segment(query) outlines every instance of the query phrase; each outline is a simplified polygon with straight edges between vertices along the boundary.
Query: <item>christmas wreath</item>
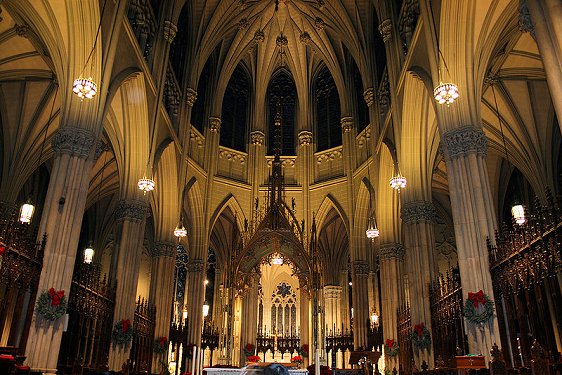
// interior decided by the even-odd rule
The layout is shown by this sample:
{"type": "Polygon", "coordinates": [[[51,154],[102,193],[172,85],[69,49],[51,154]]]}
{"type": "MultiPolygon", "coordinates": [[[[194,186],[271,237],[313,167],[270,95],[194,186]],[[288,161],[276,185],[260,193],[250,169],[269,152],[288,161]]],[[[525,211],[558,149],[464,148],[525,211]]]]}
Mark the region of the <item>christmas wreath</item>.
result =
{"type": "Polygon", "coordinates": [[[384,350],[385,354],[386,355],[390,357],[396,357],[398,354],[398,345],[396,341],[392,339],[386,339],[384,346],[384,350]]]}
{"type": "Polygon", "coordinates": [[[164,354],[168,348],[168,341],[167,337],[163,336],[155,340],[154,347],[154,352],[158,354],[164,354]]]}
{"type": "Polygon", "coordinates": [[[475,293],[471,292],[468,293],[468,297],[465,301],[463,312],[466,319],[470,322],[476,324],[482,324],[486,322],[491,319],[494,313],[494,302],[490,299],[488,295],[481,290],[475,293]]]}
{"type": "Polygon", "coordinates": [[[126,348],[131,343],[133,335],[133,327],[129,319],[123,319],[115,324],[112,333],[112,340],[114,348],[117,346],[124,347],[126,348]]]}
{"type": "Polygon", "coordinates": [[[414,326],[414,329],[411,334],[411,339],[413,347],[417,350],[421,350],[425,349],[429,350],[431,346],[431,336],[429,330],[425,326],[423,322],[422,322],[414,326]]]}
{"type": "Polygon", "coordinates": [[[244,353],[245,357],[248,357],[253,355],[254,353],[255,346],[251,343],[247,343],[244,347],[244,353]]]}
{"type": "Polygon", "coordinates": [[[47,291],[44,291],[39,297],[37,301],[36,308],[37,311],[40,316],[45,319],[51,321],[57,320],[65,314],[67,306],[67,301],[64,290],[57,291],[53,288],[51,288],[47,291]]]}
{"type": "Polygon", "coordinates": [[[304,344],[299,348],[298,353],[298,354],[304,358],[307,358],[309,353],[309,346],[308,344],[304,344]]]}

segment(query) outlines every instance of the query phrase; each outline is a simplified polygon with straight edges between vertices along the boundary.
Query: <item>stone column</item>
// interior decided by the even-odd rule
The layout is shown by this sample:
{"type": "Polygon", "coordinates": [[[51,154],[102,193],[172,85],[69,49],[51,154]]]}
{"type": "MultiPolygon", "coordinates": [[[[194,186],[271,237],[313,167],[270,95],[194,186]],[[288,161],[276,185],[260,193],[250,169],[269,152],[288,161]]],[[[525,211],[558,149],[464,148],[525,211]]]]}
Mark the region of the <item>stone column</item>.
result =
{"type": "Polygon", "coordinates": [[[367,333],[369,321],[369,316],[368,285],[369,267],[366,261],[357,260],[353,262],[352,287],[353,320],[354,344],[355,349],[366,348],[367,344],[367,333]]]}
{"type": "Polygon", "coordinates": [[[187,306],[189,320],[188,335],[188,343],[193,343],[199,348],[201,344],[201,338],[203,326],[203,315],[202,308],[205,296],[205,287],[204,283],[205,277],[205,271],[203,259],[193,259],[188,262],[187,268],[188,290],[188,308],[187,306]]]}
{"type": "Polygon", "coordinates": [[[306,344],[309,348],[309,353],[307,358],[304,358],[303,366],[305,367],[312,363],[314,354],[312,350],[311,342],[310,321],[311,318],[310,313],[310,293],[307,287],[306,281],[301,277],[299,277],[299,296],[300,310],[299,308],[300,316],[300,342],[301,346],[306,344]]]}
{"type": "Polygon", "coordinates": [[[546,75],[548,85],[554,107],[557,115],[559,127],[562,129],[562,83],[562,41],[562,6],[559,0],[520,0],[520,29],[531,33],[536,40],[540,52],[546,75]]]}
{"type": "MultiPolygon", "coordinates": [[[[153,253],[150,286],[150,301],[156,307],[155,328],[155,340],[161,337],[169,338],[170,318],[172,311],[172,307],[174,288],[174,277],[176,250],[177,244],[169,241],[155,242],[153,253]]],[[[157,374],[161,369],[160,361],[165,359],[164,355],[154,354],[152,364],[152,372],[157,374]]]]}
{"type": "MultiPolygon", "coordinates": [[[[113,322],[115,324],[124,319],[128,319],[133,323],[136,306],[138,278],[144,235],[145,221],[148,207],[146,202],[138,200],[121,200],[118,205],[115,212],[117,227],[116,245],[112,258],[112,271],[110,275],[112,282],[116,284],[116,297],[113,322]]],[[[131,346],[122,347],[110,345],[109,369],[115,371],[121,371],[123,365],[129,358],[131,346]]]]}
{"type": "MultiPolygon", "coordinates": [[[[381,288],[381,306],[382,308],[381,317],[383,328],[384,340],[391,339],[398,340],[397,319],[397,310],[404,301],[404,287],[402,279],[405,250],[402,244],[396,243],[387,243],[380,246],[379,256],[380,262],[380,278],[381,283],[384,287],[381,288]]],[[[386,366],[391,370],[394,368],[399,369],[398,358],[385,357],[386,366]]]]}
{"type": "Polygon", "coordinates": [[[342,287],[339,285],[327,285],[323,287],[324,293],[324,302],[325,324],[327,329],[326,334],[333,331],[336,332],[341,326],[341,305],[342,287]]]}
{"type": "Polygon", "coordinates": [[[313,135],[311,131],[303,130],[298,133],[298,144],[299,146],[297,150],[299,173],[298,183],[302,186],[302,204],[300,208],[302,213],[302,219],[309,223],[308,228],[310,228],[310,224],[312,221],[310,206],[310,184],[314,181],[313,154],[314,156],[313,139],[313,135]]]}
{"type": "Polygon", "coordinates": [[[244,353],[244,346],[249,343],[256,345],[257,333],[258,309],[258,287],[260,275],[256,274],[248,288],[243,295],[241,315],[242,319],[241,320],[240,345],[240,366],[246,366],[246,361],[244,353]]]}
{"type": "MultiPolygon", "coordinates": [[[[436,269],[435,256],[435,245],[433,225],[436,213],[433,204],[427,201],[413,201],[402,204],[401,216],[405,226],[404,230],[406,243],[407,260],[410,294],[410,303],[412,327],[423,322],[431,333],[431,318],[429,296],[429,284],[435,277],[436,269]]],[[[433,367],[433,350],[417,351],[413,349],[416,360],[417,367],[420,368],[424,359],[432,369],[433,367]]]]}
{"type": "MultiPolygon", "coordinates": [[[[42,240],[43,233],[47,233],[47,238],[37,296],[52,287],[58,290],[64,290],[67,297],[69,295],[80,232],[86,201],[93,159],[93,153],[96,137],[94,133],[85,129],[69,127],[61,127],[54,136],[52,143],[55,154],[53,166],[50,176],[49,184],[38,232],[39,236],[38,241],[42,240]]],[[[63,319],[51,323],[33,313],[26,350],[26,362],[35,372],[55,373],[63,330],[63,319]]]]}
{"type": "MultiPolygon", "coordinates": [[[[248,154],[250,162],[248,168],[249,174],[248,179],[252,186],[252,211],[255,216],[257,214],[255,205],[254,203],[256,198],[259,199],[259,188],[264,184],[265,180],[267,166],[265,157],[266,155],[266,150],[264,146],[265,138],[265,134],[259,130],[255,130],[250,133],[250,142],[248,154]]],[[[255,217],[251,218],[248,218],[249,220],[256,219],[255,217]]]]}
{"type": "Polygon", "coordinates": [[[215,270],[215,274],[213,296],[213,308],[212,317],[213,327],[220,328],[222,323],[222,314],[223,310],[222,305],[223,297],[222,299],[223,287],[223,270],[217,267],[215,270]]]}
{"type": "MultiPolygon", "coordinates": [[[[487,138],[481,129],[471,126],[467,126],[446,131],[442,136],[442,149],[447,166],[452,212],[458,256],[459,267],[464,299],[471,292],[482,290],[494,301],[494,295],[488,257],[486,238],[488,237],[493,240],[496,227],[496,219],[486,164],[487,138]]],[[[489,322],[482,325],[465,324],[465,331],[468,336],[469,352],[474,353],[483,353],[489,358],[489,351],[493,344],[500,341],[497,318],[495,315],[489,322]]]]}
{"type": "Polygon", "coordinates": [[[342,325],[337,328],[343,331],[349,331],[351,327],[350,322],[350,317],[349,294],[348,268],[341,270],[340,275],[340,286],[342,287],[341,302],[341,309],[342,325]]]}

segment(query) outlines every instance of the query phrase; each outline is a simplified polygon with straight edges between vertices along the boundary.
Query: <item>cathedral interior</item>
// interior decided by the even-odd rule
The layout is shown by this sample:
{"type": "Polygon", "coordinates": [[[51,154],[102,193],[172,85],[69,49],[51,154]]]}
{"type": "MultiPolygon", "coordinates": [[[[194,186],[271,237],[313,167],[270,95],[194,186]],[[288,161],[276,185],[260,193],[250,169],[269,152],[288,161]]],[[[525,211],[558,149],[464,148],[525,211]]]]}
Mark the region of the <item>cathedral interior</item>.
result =
{"type": "Polygon", "coordinates": [[[278,362],[317,373],[319,363],[337,374],[456,374],[464,360],[480,374],[560,374],[562,369],[562,183],[562,1],[549,0],[0,0],[0,373],[92,374],[102,372],[200,375],[206,369],[278,362]]]}

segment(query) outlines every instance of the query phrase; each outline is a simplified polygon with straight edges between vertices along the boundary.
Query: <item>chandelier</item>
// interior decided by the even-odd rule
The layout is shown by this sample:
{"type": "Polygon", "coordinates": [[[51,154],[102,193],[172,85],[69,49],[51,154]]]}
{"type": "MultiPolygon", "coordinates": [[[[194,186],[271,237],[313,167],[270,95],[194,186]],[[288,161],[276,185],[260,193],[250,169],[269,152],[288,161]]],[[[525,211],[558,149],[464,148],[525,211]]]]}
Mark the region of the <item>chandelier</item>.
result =
{"type": "Polygon", "coordinates": [[[526,222],[525,211],[523,205],[519,204],[514,204],[511,210],[513,217],[515,221],[518,225],[522,225],[526,222]]]}
{"type": "Polygon", "coordinates": [[[284,262],[283,259],[280,254],[277,253],[273,255],[271,262],[274,265],[283,265],[284,262]]]}
{"type": "Polygon", "coordinates": [[[146,193],[154,190],[155,188],[155,181],[145,176],[143,178],[139,179],[138,184],[139,189],[146,195],[146,193]]]}
{"type": "Polygon", "coordinates": [[[93,247],[91,243],[84,249],[84,263],[87,264],[91,264],[93,259],[94,253],[95,253],[93,247]]]}
{"type": "Polygon", "coordinates": [[[35,208],[31,201],[29,200],[21,206],[20,211],[20,217],[19,219],[21,223],[29,224],[30,223],[33,216],[34,210],[35,208]]]}
{"type": "Polygon", "coordinates": [[[379,231],[376,225],[374,218],[371,216],[369,219],[369,224],[367,229],[365,233],[366,233],[367,238],[372,240],[373,242],[376,237],[379,237],[380,232],[379,231]]]}
{"type": "Polygon", "coordinates": [[[174,230],[174,236],[178,237],[179,239],[183,238],[187,236],[187,231],[183,225],[181,219],[180,221],[174,230]]]}
{"type": "Polygon", "coordinates": [[[445,104],[449,105],[453,103],[459,96],[458,89],[456,85],[452,83],[444,83],[440,82],[440,83],[434,90],[434,94],[435,100],[437,100],[439,104],[445,104]]]}
{"type": "Polygon", "coordinates": [[[79,98],[83,100],[84,98],[91,99],[96,95],[97,91],[97,85],[93,82],[91,78],[86,79],[84,78],[79,78],[74,81],[73,86],[73,91],[79,98]]]}
{"type": "Polygon", "coordinates": [[[398,172],[396,176],[392,177],[390,180],[390,185],[392,189],[398,190],[399,193],[401,188],[402,189],[406,187],[407,181],[405,177],[403,176],[398,172]]]}

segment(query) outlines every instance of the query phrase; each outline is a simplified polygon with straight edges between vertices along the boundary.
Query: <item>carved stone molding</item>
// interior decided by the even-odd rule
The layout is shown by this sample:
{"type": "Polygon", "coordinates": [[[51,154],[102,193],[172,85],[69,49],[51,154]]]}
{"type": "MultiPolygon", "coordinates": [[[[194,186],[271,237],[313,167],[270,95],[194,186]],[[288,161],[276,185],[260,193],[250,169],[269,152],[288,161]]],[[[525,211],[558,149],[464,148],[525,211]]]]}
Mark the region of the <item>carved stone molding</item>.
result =
{"type": "Polygon", "coordinates": [[[103,142],[103,140],[99,139],[96,145],[94,156],[94,160],[98,160],[101,155],[104,151],[110,151],[110,146],[106,143],[103,142]]]}
{"type": "Polygon", "coordinates": [[[487,145],[488,141],[486,136],[482,130],[472,126],[465,126],[457,129],[450,130],[444,133],[441,144],[441,150],[446,159],[454,159],[472,153],[485,156],[487,152],[487,145]]]}
{"type": "Polygon", "coordinates": [[[203,263],[202,259],[191,259],[187,264],[187,272],[191,273],[202,272],[204,267],[203,268],[203,263]]]}
{"type": "Polygon", "coordinates": [[[246,154],[229,149],[226,149],[222,148],[220,149],[219,150],[219,157],[226,160],[239,163],[241,164],[245,164],[246,160],[246,154]]]}
{"type": "Polygon", "coordinates": [[[157,242],[154,246],[153,253],[153,257],[166,257],[175,258],[177,245],[175,243],[169,242],[157,242]]]}
{"type": "Polygon", "coordinates": [[[238,23],[238,28],[239,30],[243,30],[245,29],[249,26],[249,22],[247,18],[242,18],[238,23]]]}
{"type": "Polygon", "coordinates": [[[71,127],[63,127],[58,129],[52,140],[52,146],[56,155],[67,154],[85,159],[89,156],[91,151],[94,146],[96,139],[94,133],[89,130],[71,127]]]}
{"type": "Polygon", "coordinates": [[[24,38],[28,38],[29,36],[30,29],[29,28],[27,25],[15,25],[15,30],[17,35],[24,38]]]}
{"type": "Polygon", "coordinates": [[[167,20],[165,21],[164,22],[164,37],[167,42],[171,44],[173,41],[175,37],[178,30],[177,26],[172,22],[168,20],[167,20]]]}
{"type": "Polygon", "coordinates": [[[328,162],[333,160],[340,159],[343,157],[342,150],[341,148],[336,148],[336,149],[325,151],[316,155],[316,160],[317,164],[321,164],[325,162],[328,162]]]}
{"type": "Polygon", "coordinates": [[[341,286],[337,285],[327,285],[323,287],[324,295],[325,299],[340,299],[343,291],[341,286]]]}
{"type": "Polygon", "coordinates": [[[363,261],[354,261],[352,265],[353,266],[353,270],[356,276],[357,275],[368,275],[369,273],[369,266],[367,262],[363,261]]]}
{"type": "Polygon", "coordinates": [[[210,131],[214,133],[218,133],[220,131],[221,125],[221,119],[217,117],[209,117],[210,131]]]}
{"type": "Polygon", "coordinates": [[[391,38],[392,34],[392,24],[390,19],[386,19],[382,21],[382,22],[379,26],[379,31],[381,35],[384,42],[388,42],[391,38]]]}
{"type": "Polygon", "coordinates": [[[191,88],[187,88],[186,91],[186,98],[187,104],[191,107],[193,106],[197,98],[197,91],[191,88]]]}
{"type": "Polygon", "coordinates": [[[423,222],[433,223],[436,219],[436,211],[434,206],[432,202],[426,201],[414,201],[403,204],[401,211],[401,217],[405,224],[409,224],[423,222]]]}
{"type": "Polygon", "coordinates": [[[298,136],[299,147],[300,146],[307,146],[312,144],[313,140],[313,136],[311,132],[309,131],[301,131],[298,136]]]}
{"type": "Polygon", "coordinates": [[[299,38],[300,42],[306,45],[309,45],[311,43],[311,39],[310,35],[306,32],[302,32],[299,38]]]}
{"type": "Polygon", "coordinates": [[[263,31],[259,29],[255,32],[254,37],[255,42],[260,43],[264,41],[265,39],[265,35],[263,31]]]}
{"type": "Polygon", "coordinates": [[[365,101],[368,107],[372,106],[372,105],[374,102],[375,93],[374,92],[374,88],[370,87],[365,90],[363,94],[364,98],[365,101]]]}
{"type": "Polygon", "coordinates": [[[345,117],[341,118],[341,126],[344,133],[351,131],[353,128],[353,121],[352,117],[345,117]]]}
{"type": "Polygon", "coordinates": [[[251,144],[256,145],[263,145],[265,140],[265,135],[263,132],[259,131],[254,131],[250,133],[250,136],[251,144]]]}
{"type": "Polygon", "coordinates": [[[135,222],[139,222],[143,221],[146,217],[147,212],[148,208],[147,204],[143,201],[139,200],[120,200],[115,211],[116,220],[119,222],[125,220],[135,222]]]}
{"type": "Polygon", "coordinates": [[[326,25],[323,19],[319,17],[316,17],[314,23],[316,29],[318,30],[322,30],[324,29],[326,25]]]}
{"type": "Polygon", "coordinates": [[[404,259],[405,252],[405,248],[402,244],[398,243],[389,243],[380,245],[379,256],[381,260],[394,258],[400,260],[404,259]]]}
{"type": "Polygon", "coordinates": [[[520,31],[525,32],[531,33],[532,37],[536,39],[534,26],[529,12],[527,0],[519,0],[519,18],[518,22],[520,31]]]}

